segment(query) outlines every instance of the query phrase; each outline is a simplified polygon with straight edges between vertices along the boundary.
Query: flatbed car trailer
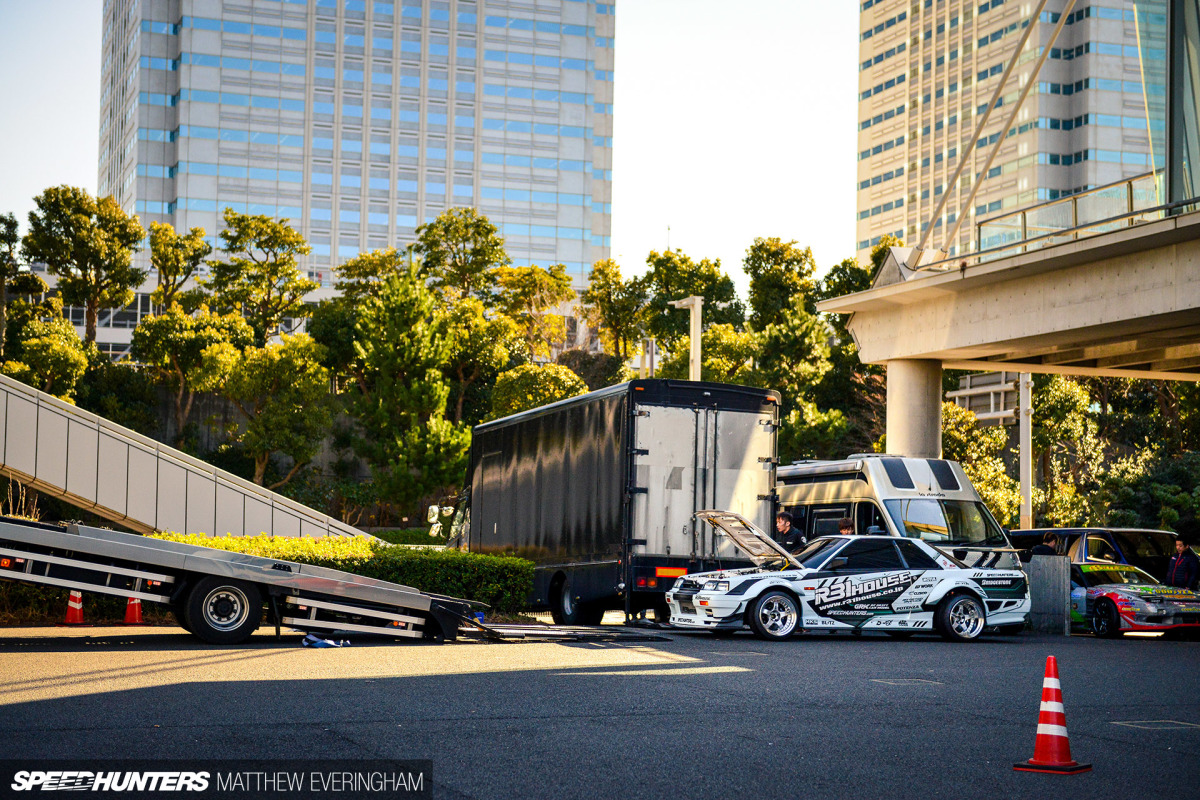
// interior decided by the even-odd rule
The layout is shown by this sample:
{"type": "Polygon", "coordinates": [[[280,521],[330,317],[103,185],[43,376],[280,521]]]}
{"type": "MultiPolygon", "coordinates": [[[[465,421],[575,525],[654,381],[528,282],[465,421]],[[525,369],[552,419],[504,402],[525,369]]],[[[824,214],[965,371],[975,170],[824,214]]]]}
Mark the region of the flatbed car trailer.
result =
{"type": "Polygon", "coordinates": [[[322,567],[168,541],[74,524],[64,527],[0,517],[0,579],[126,597],[169,605],[179,624],[200,639],[213,644],[235,644],[245,641],[260,626],[264,602],[270,611],[278,635],[280,626],[315,632],[343,631],[413,639],[454,640],[461,626],[487,635],[490,629],[475,622],[470,601],[423,593],[413,588],[322,567]]]}

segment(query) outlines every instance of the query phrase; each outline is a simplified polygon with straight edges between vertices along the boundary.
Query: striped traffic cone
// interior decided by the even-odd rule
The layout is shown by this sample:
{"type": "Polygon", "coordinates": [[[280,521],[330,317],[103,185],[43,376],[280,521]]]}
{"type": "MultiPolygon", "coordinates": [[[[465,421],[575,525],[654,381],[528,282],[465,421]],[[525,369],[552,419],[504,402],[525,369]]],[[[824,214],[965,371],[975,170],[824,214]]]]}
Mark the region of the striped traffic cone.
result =
{"type": "Polygon", "coordinates": [[[1072,760],[1069,743],[1056,660],[1055,656],[1048,656],[1040,706],[1034,757],[1026,762],[1014,764],[1014,770],[1059,774],[1076,774],[1092,770],[1092,764],[1080,764],[1072,760]]]}
{"type": "Polygon", "coordinates": [[[84,621],[82,607],[82,596],[80,591],[76,590],[71,590],[69,597],[66,615],[64,622],[60,623],[61,626],[82,626],[87,624],[84,621]]]}
{"type": "Polygon", "coordinates": [[[124,625],[141,625],[145,624],[143,621],[140,599],[133,597],[128,598],[124,621],[124,625]]]}

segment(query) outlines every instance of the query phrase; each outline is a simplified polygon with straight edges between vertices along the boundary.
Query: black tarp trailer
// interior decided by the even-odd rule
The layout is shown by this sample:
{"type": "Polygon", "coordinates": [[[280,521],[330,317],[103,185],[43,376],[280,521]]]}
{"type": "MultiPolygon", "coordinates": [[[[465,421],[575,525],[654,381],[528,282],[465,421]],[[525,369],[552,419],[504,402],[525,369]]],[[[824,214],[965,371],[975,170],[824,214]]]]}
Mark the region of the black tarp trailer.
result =
{"type": "Polygon", "coordinates": [[[126,597],[169,605],[179,623],[201,640],[218,644],[242,643],[260,626],[265,601],[278,631],[281,625],[304,631],[366,633],[398,638],[455,639],[461,623],[471,623],[470,602],[427,594],[412,588],[331,569],[78,525],[63,527],[0,518],[0,579],[126,597]]]}
{"type": "Polygon", "coordinates": [[[779,396],[776,392],[734,385],[652,379],[631,381],[474,427],[465,495],[450,533],[457,545],[478,553],[517,555],[536,564],[530,608],[550,609],[559,624],[596,624],[607,609],[623,609],[627,615],[664,606],[663,595],[679,575],[741,562],[734,551],[695,522],[694,511],[715,507],[734,511],[772,530],[779,396]]]}

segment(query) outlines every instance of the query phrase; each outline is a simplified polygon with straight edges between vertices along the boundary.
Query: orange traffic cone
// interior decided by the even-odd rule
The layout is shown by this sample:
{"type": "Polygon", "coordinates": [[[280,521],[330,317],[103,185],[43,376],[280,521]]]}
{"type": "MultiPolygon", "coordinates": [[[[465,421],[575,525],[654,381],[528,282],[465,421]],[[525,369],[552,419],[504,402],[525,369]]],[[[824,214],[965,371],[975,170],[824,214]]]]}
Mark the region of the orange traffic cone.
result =
{"type": "Polygon", "coordinates": [[[71,590],[69,597],[65,621],[59,625],[68,626],[82,626],[87,624],[84,621],[82,607],[82,594],[77,590],[71,590]]]}
{"type": "Polygon", "coordinates": [[[127,606],[124,621],[124,625],[141,625],[146,624],[143,622],[140,598],[129,597],[127,602],[127,606]]]}
{"type": "Polygon", "coordinates": [[[1026,762],[1014,764],[1014,770],[1060,774],[1076,774],[1092,770],[1092,764],[1080,764],[1072,760],[1069,743],[1056,658],[1048,655],[1041,699],[1034,757],[1026,762]]]}

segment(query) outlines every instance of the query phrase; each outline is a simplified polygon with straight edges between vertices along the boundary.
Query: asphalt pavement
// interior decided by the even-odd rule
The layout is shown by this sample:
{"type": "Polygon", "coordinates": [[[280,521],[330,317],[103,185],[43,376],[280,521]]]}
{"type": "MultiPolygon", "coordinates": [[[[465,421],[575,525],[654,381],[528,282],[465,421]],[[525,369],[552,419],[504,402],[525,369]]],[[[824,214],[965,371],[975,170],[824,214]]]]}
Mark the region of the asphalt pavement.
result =
{"type": "Polygon", "coordinates": [[[550,642],[425,644],[357,641],[347,649],[302,649],[298,633],[278,641],[263,631],[242,647],[210,647],[173,628],[0,629],[0,752],[7,758],[432,759],[435,798],[836,798],[859,797],[982,798],[1044,797],[1050,792],[1082,798],[1193,797],[1200,785],[1200,643],[1137,638],[998,636],[956,645],[939,639],[809,634],[784,643],[766,643],[744,633],[730,638],[671,633],[662,641],[563,643],[550,642]],[[1095,765],[1091,773],[1069,777],[1013,772],[1012,764],[1032,757],[1046,655],[1058,656],[1070,742],[1075,759],[1095,765]]]}

